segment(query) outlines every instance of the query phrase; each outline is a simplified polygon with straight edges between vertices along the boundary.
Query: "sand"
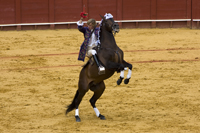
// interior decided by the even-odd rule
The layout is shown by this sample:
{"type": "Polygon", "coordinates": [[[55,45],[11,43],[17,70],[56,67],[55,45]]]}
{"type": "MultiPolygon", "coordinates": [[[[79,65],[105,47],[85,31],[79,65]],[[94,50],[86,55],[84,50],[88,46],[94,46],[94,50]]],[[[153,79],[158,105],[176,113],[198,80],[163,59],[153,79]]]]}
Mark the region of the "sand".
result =
{"type": "MultiPolygon", "coordinates": [[[[118,45],[124,52],[125,60],[133,65],[132,77],[128,85],[122,84],[117,87],[116,82],[119,77],[119,73],[115,73],[111,78],[105,81],[106,89],[103,95],[97,102],[97,107],[106,120],[100,120],[96,115],[89,102],[94,92],[89,91],[83,99],[80,105],[80,117],[82,121],[79,123],[75,122],[74,111],[70,112],[67,116],[65,114],[66,106],[71,103],[77,89],[79,74],[81,66],[85,63],[77,60],[79,48],[83,40],[83,35],[77,29],[68,29],[64,30],[47,30],[25,31],[0,31],[0,117],[0,133],[65,133],[79,132],[83,133],[94,132],[111,132],[142,133],[146,132],[151,133],[196,133],[200,131],[200,47],[200,30],[182,29],[122,29],[116,36],[116,41],[118,45]]],[[[128,75],[126,70],[125,75],[128,75]]]]}

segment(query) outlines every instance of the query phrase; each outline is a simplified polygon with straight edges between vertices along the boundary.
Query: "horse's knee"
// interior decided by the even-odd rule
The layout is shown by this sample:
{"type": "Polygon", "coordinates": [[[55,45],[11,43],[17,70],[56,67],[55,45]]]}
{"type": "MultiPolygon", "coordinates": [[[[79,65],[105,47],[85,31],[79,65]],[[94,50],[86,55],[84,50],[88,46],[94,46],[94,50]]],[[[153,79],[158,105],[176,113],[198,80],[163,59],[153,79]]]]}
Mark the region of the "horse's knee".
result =
{"type": "Polygon", "coordinates": [[[129,64],[128,67],[131,71],[132,69],[132,64],[129,64]]]}
{"type": "Polygon", "coordinates": [[[122,64],[120,64],[117,70],[118,73],[124,70],[124,65],[122,64]]]}
{"type": "Polygon", "coordinates": [[[120,70],[123,71],[125,67],[122,63],[120,66],[120,70]]]}

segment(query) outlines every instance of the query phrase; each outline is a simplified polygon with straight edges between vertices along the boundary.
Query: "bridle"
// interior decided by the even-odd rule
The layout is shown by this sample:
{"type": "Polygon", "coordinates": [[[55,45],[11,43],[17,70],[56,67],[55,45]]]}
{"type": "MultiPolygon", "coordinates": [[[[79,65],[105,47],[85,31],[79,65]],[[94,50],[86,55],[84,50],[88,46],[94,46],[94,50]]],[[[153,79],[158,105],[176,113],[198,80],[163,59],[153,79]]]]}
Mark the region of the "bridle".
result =
{"type": "Polygon", "coordinates": [[[112,25],[112,30],[114,34],[115,37],[115,34],[119,32],[119,24],[118,26],[117,22],[114,22],[112,25]]]}
{"type": "Polygon", "coordinates": [[[119,32],[119,26],[117,22],[116,22],[112,19],[111,18],[112,23],[111,28],[112,26],[112,31],[114,34],[115,37],[115,34],[119,32]]]}

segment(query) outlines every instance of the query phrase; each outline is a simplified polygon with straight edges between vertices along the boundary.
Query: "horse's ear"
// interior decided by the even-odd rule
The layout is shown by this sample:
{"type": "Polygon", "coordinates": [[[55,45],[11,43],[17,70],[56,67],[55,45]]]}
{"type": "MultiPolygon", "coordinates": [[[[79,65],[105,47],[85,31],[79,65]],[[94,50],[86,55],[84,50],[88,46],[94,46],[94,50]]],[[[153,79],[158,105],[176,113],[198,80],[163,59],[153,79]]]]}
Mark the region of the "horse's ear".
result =
{"type": "Polygon", "coordinates": [[[99,14],[102,19],[105,20],[105,17],[99,14]]]}

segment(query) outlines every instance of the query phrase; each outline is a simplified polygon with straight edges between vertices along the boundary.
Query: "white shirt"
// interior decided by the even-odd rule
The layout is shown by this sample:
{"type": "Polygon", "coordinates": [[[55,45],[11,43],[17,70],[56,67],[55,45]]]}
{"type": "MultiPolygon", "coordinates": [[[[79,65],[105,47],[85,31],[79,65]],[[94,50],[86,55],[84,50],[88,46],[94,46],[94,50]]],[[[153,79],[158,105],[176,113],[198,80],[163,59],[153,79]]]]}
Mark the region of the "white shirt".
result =
{"type": "MultiPolygon", "coordinates": [[[[93,46],[93,47],[97,46],[97,39],[94,32],[93,32],[89,40],[88,46],[93,46]]],[[[91,32],[93,31],[92,29],[91,32]]]]}

